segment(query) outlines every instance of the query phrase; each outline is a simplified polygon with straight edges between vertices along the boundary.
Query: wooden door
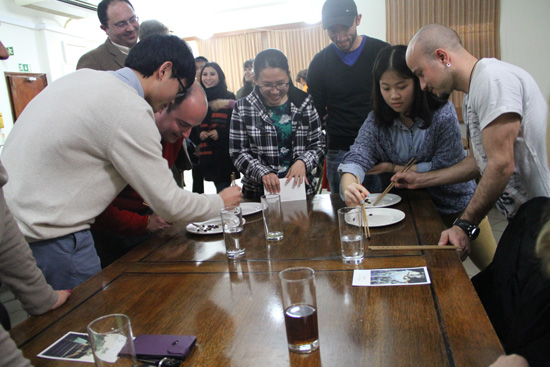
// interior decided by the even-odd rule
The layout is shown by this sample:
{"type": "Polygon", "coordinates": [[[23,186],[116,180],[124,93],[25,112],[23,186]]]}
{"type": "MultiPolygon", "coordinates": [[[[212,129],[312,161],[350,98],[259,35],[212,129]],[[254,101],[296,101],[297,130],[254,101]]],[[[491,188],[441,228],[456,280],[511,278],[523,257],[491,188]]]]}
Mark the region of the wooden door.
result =
{"type": "Polygon", "coordinates": [[[9,72],[5,72],[5,74],[9,92],[10,102],[14,123],[20,115],[23,110],[30,101],[47,86],[47,81],[46,74],[25,73],[9,72]]]}

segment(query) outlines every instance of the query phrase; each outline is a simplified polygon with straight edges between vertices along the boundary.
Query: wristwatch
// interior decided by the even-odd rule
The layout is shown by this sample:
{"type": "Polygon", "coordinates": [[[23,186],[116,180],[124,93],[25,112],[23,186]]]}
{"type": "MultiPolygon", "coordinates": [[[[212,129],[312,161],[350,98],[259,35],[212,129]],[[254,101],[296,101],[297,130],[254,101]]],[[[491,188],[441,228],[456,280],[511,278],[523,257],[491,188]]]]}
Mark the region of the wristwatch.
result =
{"type": "Polygon", "coordinates": [[[452,225],[455,225],[461,228],[467,235],[470,241],[476,239],[479,235],[480,231],[479,227],[476,226],[465,220],[460,219],[456,218],[452,225]]]}

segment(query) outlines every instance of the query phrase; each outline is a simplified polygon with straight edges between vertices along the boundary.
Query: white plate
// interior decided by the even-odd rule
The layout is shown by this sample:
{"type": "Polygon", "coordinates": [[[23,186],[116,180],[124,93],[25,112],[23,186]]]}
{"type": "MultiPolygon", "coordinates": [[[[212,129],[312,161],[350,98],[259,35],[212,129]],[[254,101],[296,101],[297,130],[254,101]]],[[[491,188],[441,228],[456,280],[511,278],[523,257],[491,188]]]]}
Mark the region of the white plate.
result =
{"type": "Polygon", "coordinates": [[[371,193],[369,199],[370,203],[366,204],[366,208],[381,208],[395,205],[401,201],[401,197],[398,195],[393,194],[389,193],[385,195],[379,203],[374,207],[373,204],[378,198],[381,194],[382,193],[371,193]]]}
{"type": "Polygon", "coordinates": [[[374,208],[368,209],[366,211],[368,217],[368,221],[369,227],[378,227],[390,225],[397,223],[401,221],[405,218],[405,213],[399,210],[386,208],[374,208]]]}
{"type": "MultiPolygon", "coordinates": [[[[187,224],[186,230],[191,233],[204,235],[219,234],[223,233],[223,230],[221,222],[221,218],[215,218],[202,222],[193,222],[202,228],[198,228],[192,224],[187,224]]],[[[243,225],[247,222],[243,217],[243,225]]]]}
{"type": "Polygon", "coordinates": [[[253,202],[244,202],[239,205],[242,209],[242,215],[245,216],[249,215],[254,214],[261,211],[261,203],[253,202]]]}

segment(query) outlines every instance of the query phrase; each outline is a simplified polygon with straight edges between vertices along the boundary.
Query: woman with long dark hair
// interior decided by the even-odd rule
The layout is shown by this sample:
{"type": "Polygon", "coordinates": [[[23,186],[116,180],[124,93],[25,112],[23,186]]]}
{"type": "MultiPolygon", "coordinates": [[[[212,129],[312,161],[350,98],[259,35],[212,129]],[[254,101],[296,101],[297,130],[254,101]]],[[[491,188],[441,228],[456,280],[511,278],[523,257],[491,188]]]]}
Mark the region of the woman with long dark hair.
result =
{"type": "Polygon", "coordinates": [[[251,59],[244,62],[243,67],[244,74],[243,77],[243,86],[237,91],[236,95],[236,99],[239,99],[245,97],[253,91],[254,87],[254,73],[253,69],[254,65],[254,59],[251,59]]]}
{"type": "MultiPolygon", "coordinates": [[[[214,111],[209,107],[208,112],[200,127],[199,139],[200,139],[200,164],[205,180],[214,182],[218,193],[231,184],[231,173],[237,173],[229,155],[229,124],[231,119],[232,109],[228,108],[224,108],[214,111]]],[[[202,69],[200,83],[204,89],[209,103],[216,100],[234,100],[235,96],[232,92],[228,91],[226,81],[225,75],[220,66],[214,62],[209,62],[204,65],[202,69]]]]}
{"type": "MultiPolygon", "coordinates": [[[[442,100],[430,93],[422,91],[418,79],[408,67],[405,60],[406,46],[398,45],[385,48],[378,54],[373,70],[373,110],[369,115],[350,150],[339,167],[341,178],[341,189],[347,205],[359,205],[369,192],[362,186],[357,184],[357,175],[361,181],[366,174],[383,174],[389,179],[396,172],[401,171],[411,158],[415,158],[417,162],[411,169],[420,172],[441,169],[455,164],[465,158],[461,134],[455,109],[451,102],[442,100]]],[[[468,204],[475,190],[476,183],[472,180],[463,183],[431,187],[427,189],[446,225],[450,227],[455,219],[459,217],[468,204]]],[[[480,269],[485,268],[491,261],[497,247],[488,221],[486,217],[480,225],[481,237],[472,242],[472,251],[471,258],[480,269]]]]}
{"type": "Polygon", "coordinates": [[[280,50],[268,49],[257,54],[254,64],[254,78],[256,86],[252,93],[236,102],[231,122],[230,139],[230,153],[236,167],[243,173],[242,183],[243,197],[257,199],[264,193],[264,189],[272,193],[280,193],[280,178],[286,178],[286,184],[293,178],[297,184],[306,184],[308,194],[314,194],[312,171],[318,164],[324,153],[324,141],[322,140],[320,119],[312,103],[311,96],[293,86],[286,56],[280,50]]]}

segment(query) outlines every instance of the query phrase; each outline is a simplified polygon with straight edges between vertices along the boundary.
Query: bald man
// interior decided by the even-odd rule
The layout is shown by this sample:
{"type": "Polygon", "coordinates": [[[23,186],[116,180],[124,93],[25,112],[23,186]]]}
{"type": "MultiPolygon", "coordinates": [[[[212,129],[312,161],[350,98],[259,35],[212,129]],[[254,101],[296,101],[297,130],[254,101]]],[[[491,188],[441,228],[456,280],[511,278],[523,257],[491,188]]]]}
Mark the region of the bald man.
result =
{"type": "MultiPolygon", "coordinates": [[[[137,245],[147,239],[152,234],[170,227],[172,223],[165,220],[157,214],[152,212],[143,199],[135,190],[128,185],[115,199],[103,213],[99,215],[91,228],[94,239],[96,249],[101,260],[101,266],[105,267],[137,245]]],[[[188,89],[188,93],[184,99],[178,99],[167,108],[155,113],[155,122],[162,138],[163,156],[166,160],[169,168],[173,165],[178,155],[184,139],[189,137],[192,127],[200,125],[207,112],[208,106],[204,90],[197,82],[188,89]]]]}
{"type": "Polygon", "coordinates": [[[520,68],[496,59],[477,59],[464,48],[458,35],[454,30],[440,24],[430,24],[422,28],[409,43],[406,58],[409,68],[419,77],[422,88],[446,99],[455,90],[466,93],[463,106],[464,121],[467,126],[473,156],[469,156],[457,164],[445,169],[423,173],[409,172],[396,175],[391,179],[397,181],[396,186],[402,188],[417,188],[461,182],[482,176],[477,188],[462,216],[454,222],[454,226],[442,233],[439,245],[450,243],[462,247],[461,255],[465,257],[469,252],[469,240],[477,236],[479,223],[494,205],[510,220],[521,205],[530,199],[539,196],[550,197],[550,175],[547,162],[545,141],[546,122],[548,107],[533,77],[520,68]]]}

